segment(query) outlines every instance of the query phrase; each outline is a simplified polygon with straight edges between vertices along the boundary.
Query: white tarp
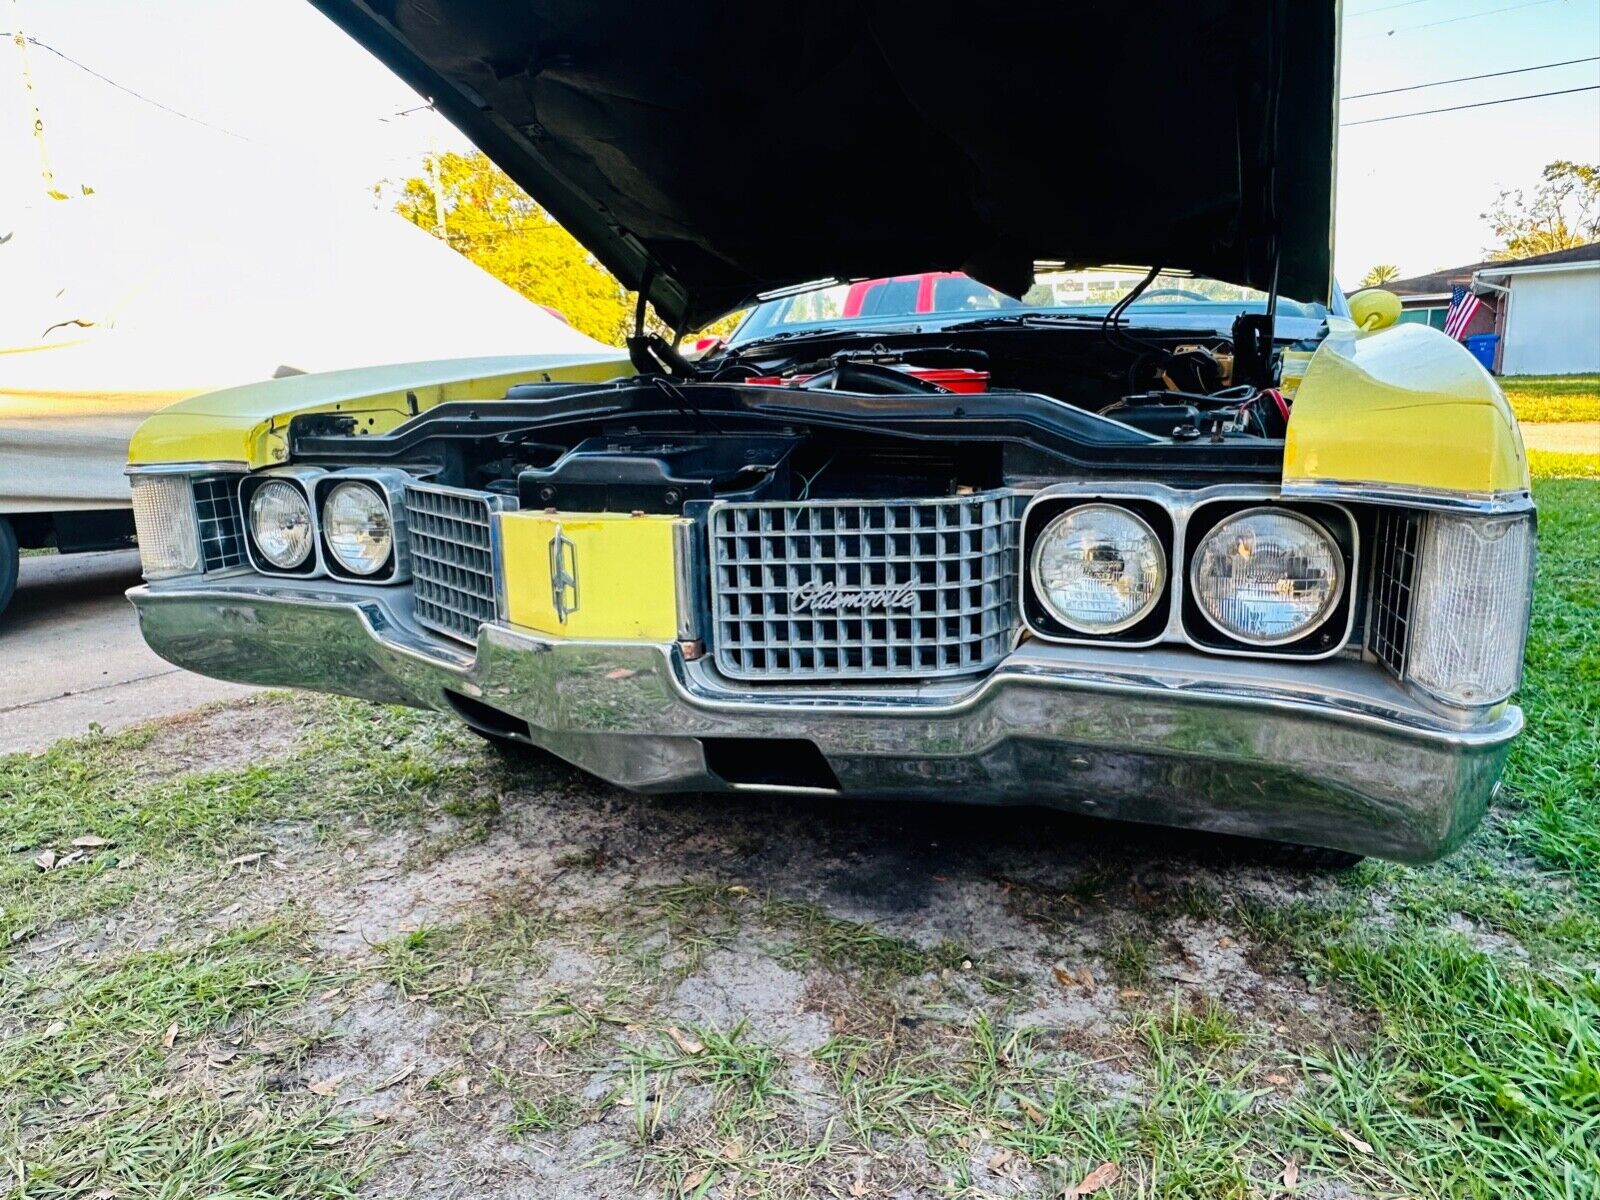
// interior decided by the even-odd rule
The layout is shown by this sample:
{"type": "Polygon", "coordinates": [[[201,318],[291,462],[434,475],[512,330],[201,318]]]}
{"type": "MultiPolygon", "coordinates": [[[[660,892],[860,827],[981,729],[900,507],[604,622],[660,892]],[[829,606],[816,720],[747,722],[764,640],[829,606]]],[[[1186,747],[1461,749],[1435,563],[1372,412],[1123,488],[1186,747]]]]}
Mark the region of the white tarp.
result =
{"type": "Polygon", "coordinates": [[[169,197],[114,202],[98,195],[46,202],[0,221],[0,399],[0,513],[119,506],[129,502],[124,470],[129,436],[146,415],[183,397],[285,374],[459,357],[543,354],[614,356],[618,351],[586,337],[399,216],[362,208],[294,207],[281,180],[258,191],[208,196],[186,205],[169,197]]]}

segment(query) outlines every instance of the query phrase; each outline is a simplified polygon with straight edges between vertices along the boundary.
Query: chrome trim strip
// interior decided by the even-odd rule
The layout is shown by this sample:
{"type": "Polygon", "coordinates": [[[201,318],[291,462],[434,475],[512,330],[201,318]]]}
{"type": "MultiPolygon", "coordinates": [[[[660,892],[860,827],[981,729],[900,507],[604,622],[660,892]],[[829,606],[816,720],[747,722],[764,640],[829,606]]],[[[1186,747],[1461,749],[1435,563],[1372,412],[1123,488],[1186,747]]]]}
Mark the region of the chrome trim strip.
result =
{"type": "Polygon", "coordinates": [[[1297,499],[1328,499],[1487,515],[1509,515],[1533,510],[1535,506],[1530,492],[1523,489],[1490,493],[1448,492],[1405,485],[1360,481],[1320,480],[1286,482],[1281,489],[1283,497],[1297,499]]]}
{"type": "Polygon", "coordinates": [[[235,460],[220,460],[216,461],[190,461],[154,464],[128,464],[124,471],[124,475],[169,474],[189,474],[248,473],[250,468],[246,462],[235,460]]]}
{"type": "Polygon", "coordinates": [[[677,641],[682,642],[693,642],[701,639],[702,621],[695,580],[704,577],[704,573],[696,570],[695,555],[697,542],[695,521],[685,519],[673,526],[673,538],[675,569],[675,601],[677,608],[677,641]]]}

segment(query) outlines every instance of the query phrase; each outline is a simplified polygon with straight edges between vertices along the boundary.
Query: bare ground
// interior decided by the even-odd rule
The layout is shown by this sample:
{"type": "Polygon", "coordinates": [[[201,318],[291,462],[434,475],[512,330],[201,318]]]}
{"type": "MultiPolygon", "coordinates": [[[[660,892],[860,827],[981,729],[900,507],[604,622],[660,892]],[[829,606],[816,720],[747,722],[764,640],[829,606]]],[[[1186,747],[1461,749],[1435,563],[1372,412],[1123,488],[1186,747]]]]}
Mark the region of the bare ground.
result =
{"type": "MultiPolygon", "coordinates": [[[[1060,1195],[1128,1141],[1107,1131],[1149,1108],[1152,1125],[1121,1170],[1129,1181],[1158,1179],[1161,1154],[1190,1154],[1235,1194],[1266,1194],[1285,1168],[1286,1146],[1228,1127],[1225,1137],[1158,1116],[1180,1096],[1226,1091],[1245,1107],[1288,1113],[1306,1084],[1302,1055],[1363,1044],[1373,1020],[1299,973],[1252,917],[1327,899],[1331,882],[1274,868],[1235,846],[1029,811],[716,797],[644,798],[616,791],[545,758],[508,768],[460,737],[434,752],[471,778],[473,798],[397,824],[336,813],[262,824],[253,853],[231,856],[221,871],[160,880],[136,900],[34,935],[19,966],[29,974],[291,919],[303,935],[296,952],[327,984],[268,1017],[179,1040],[167,1068],[207,1094],[255,1104],[270,1096],[327,1104],[363,1146],[358,1191],[372,1197],[475,1197],[1060,1195]]],[[[266,697],[167,722],[132,752],[134,778],[146,783],[295,764],[327,711],[305,701],[266,697]]],[[[1365,1195],[1352,1176],[1310,1169],[1303,1195],[1365,1195]]],[[[51,1120],[17,1135],[43,1148],[51,1120]]],[[[1373,892],[1368,919],[1383,922],[1382,889],[1373,892]]]]}

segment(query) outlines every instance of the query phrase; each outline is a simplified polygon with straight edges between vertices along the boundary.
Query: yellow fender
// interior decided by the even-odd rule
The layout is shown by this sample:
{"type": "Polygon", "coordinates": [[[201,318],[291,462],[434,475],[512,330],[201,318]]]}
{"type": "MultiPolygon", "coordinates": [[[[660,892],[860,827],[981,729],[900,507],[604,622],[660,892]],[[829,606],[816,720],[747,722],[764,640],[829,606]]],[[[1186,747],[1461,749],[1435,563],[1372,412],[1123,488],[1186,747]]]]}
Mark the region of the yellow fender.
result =
{"type": "Polygon", "coordinates": [[[1465,348],[1442,333],[1423,324],[1400,324],[1363,334],[1350,321],[1330,317],[1330,334],[1315,352],[1295,393],[1286,439],[1282,484],[1286,493],[1368,492],[1478,504],[1517,503],[1530,489],[1527,460],[1517,422],[1497,382],[1465,348]]]}

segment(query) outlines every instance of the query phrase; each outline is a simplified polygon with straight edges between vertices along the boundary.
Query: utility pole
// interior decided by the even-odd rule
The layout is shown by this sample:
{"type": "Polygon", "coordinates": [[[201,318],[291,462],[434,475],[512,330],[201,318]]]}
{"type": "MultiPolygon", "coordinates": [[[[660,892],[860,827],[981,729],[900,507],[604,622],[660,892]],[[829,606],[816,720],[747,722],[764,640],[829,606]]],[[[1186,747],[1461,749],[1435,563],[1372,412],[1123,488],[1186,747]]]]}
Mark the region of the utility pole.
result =
{"type": "Polygon", "coordinates": [[[31,118],[33,134],[38,150],[43,181],[46,194],[52,198],[61,199],[67,198],[56,189],[44,136],[44,127],[35,95],[27,53],[27,39],[24,32],[21,5],[21,0],[13,0],[13,42],[17,48],[27,108],[31,118]]]}
{"type": "Polygon", "coordinates": [[[427,157],[428,176],[435,205],[435,234],[442,241],[447,240],[447,234],[445,216],[445,198],[439,168],[437,142],[435,141],[427,157]]]}

